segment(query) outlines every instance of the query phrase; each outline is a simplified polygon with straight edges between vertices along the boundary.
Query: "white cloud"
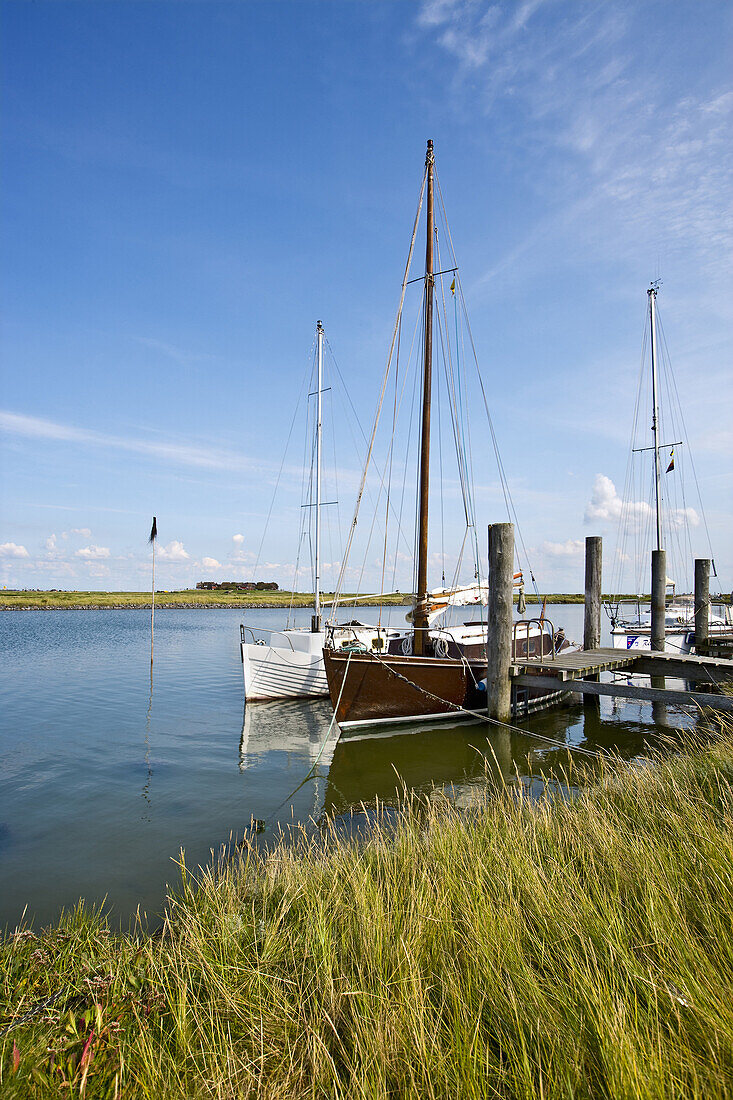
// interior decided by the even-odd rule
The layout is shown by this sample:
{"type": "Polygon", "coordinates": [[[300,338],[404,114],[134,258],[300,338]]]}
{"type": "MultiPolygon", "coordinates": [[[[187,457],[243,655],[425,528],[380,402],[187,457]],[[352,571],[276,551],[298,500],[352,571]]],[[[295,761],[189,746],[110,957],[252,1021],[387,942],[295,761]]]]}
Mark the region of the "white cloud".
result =
{"type": "Polygon", "coordinates": [[[221,563],[214,558],[206,556],[202,558],[202,566],[207,569],[217,569],[221,568],[221,563]]]}
{"type": "Polygon", "coordinates": [[[173,540],[165,547],[160,547],[157,552],[158,556],[162,559],[172,563],[179,563],[189,560],[190,556],[181,542],[177,540],[173,540]]]}
{"type": "Polygon", "coordinates": [[[87,560],[96,560],[105,559],[110,557],[110,549],[106,547],[102,547],[94,545],[90,545],[79,549],[75,552],[75,556],[87,560]]]}
{"type": "Polygon", "coordinates": [[[650,504],[644,501],[630,501],[625,504],[616,489],[614,482],[605,475],[598,474],[595,480],[591,498],[586,506],[584,519],[586,524],[596,521],[607,522],[617,521],[624,511],[630,520],[644,520],[651,516],[653,511],[650,504]]]}
{"type": "Polygon", "coordinates": [[[243,543],[245,538],[243,534],[234,534],[232,537],[232,541],[239,546],[243,543]]]}
{"type": "Polygon", "coordinates": [[[575,557],[579,556],[583,553],[584,545],[583,540],[577,539],[569,539],[562,543],[546,541],[542,543],[542,551],[546,554],[552,557],[575,557]]]}
{"type": "Polygon", "coordinates": [[[49,552],[53,552],[56,548],[56,544],[57,540],[55,534],[51,534],[45,541],[45,549],[49,552]]]}
{"type": "Polygon", "coordinates": [[[17,544],[13,542],[7,542],[0,545],[0,557],[11,558],[29,558],[29,554],[25,546],[17,544]]]}
{"type": "Polygon", "coordinates": [[[91,537],[92,531],[87,527],[82,527],[84,528],[71,529],[71,534],[79,535],[87,538],[91,537]]]}

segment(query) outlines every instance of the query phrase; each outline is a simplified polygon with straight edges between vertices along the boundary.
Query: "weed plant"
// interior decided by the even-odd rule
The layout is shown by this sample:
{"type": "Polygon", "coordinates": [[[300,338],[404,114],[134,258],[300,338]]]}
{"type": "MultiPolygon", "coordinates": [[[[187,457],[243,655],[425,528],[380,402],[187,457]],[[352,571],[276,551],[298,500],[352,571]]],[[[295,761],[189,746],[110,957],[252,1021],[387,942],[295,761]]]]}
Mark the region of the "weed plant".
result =
{"type": "Polygon", "coordinates": [[[228,867],[190,874],[182,857],[180,891],[170,899],[162,935],[147,937],[140,927],[116,936],[102,913],[80,907],[39,936],[22,927],[1,944],[0,1028],[36,1013],[0,1038],[1,1096],[351,1098],[618,1098],[700,1100],[733,1096],[733,725],[726,725],[721,739],[639,765],[607,765],[577,797],[530,801],[519,788],[490,794],[466,812],[439,797],[410,802],[396,824],[379,826],[361,843],[339,839],[333,827],[262,856],[248,843],[228,867]]]}

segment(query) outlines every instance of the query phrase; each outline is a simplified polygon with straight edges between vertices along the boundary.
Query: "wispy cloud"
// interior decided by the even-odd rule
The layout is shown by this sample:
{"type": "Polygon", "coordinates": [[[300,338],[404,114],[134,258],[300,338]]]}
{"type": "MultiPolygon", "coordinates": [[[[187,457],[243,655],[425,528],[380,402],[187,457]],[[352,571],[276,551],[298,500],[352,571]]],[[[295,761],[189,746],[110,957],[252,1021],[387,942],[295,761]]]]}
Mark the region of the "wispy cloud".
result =
{"type": "Polygon", "coordinates": [[[240,452],[220,448],[108,435],[94,430],[63,424],[46,419],[0,410],[0,430],[7,434],[33,439],[63,442],[99,448],[121,450],[146,455],[172,463],[212,470],[225,470],[241,472],[270,470],[272,464],[255,461],[240,452]]]}
{"type": "Polygon", "coordinates": [[[632,5],[595,5],[541,2],[480,4],[467,0],[428,0],[418,13],[417,24],[454,63],[453,82],[457,99],[463,90],[499,128],[509,109],[522,119],[515,132],[535,147],[536,182],[546,197],[547,212],[513,248],[486,273],[485,280],[519,269],[518,258],[546,262],[547,252],[538,246],[552,237],[570,247],[574,238],[589,252],[596,240],[600,255],[625,255],[645,246],[654,260],[662,243],[666,256],[688,254],[699,275],[712,280],[728,270],[733,221],[729,199],[733,178],[733,160],[729,138],[733,92],[710,81],[698,81],[695,93],[680,93],[671,73],[642,62],[638,20],[640,10],[632,5]]]}
{"type": "Polygon", "coordinates": [[[216,357],[208,353],[196,352],[181,348],[166,341],[150,337],[138,336],[133,338],[136,342],[182,366],[187,366],[195,363],[213,360],[216,357]]]}

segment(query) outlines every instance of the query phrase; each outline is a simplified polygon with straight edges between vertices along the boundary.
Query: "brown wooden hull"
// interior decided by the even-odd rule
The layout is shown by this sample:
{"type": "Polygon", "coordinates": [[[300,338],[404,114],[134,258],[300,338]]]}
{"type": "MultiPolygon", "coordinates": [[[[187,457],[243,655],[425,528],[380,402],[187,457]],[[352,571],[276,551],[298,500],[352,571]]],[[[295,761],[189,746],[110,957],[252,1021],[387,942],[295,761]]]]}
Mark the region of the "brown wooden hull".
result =
{"type": "Polygon", "coordinates": [[[456,713],[455,707],[465,707],[468,687],[466,666],[463,662],[440,658],[391,655],[378,659],[368,654],[352,653],[350,661],[347,654],[324,649],[324,660],[331,701],[339,724],[364,721],[383,722],[403,718],[419,718],[429,715],[456,713]]]}

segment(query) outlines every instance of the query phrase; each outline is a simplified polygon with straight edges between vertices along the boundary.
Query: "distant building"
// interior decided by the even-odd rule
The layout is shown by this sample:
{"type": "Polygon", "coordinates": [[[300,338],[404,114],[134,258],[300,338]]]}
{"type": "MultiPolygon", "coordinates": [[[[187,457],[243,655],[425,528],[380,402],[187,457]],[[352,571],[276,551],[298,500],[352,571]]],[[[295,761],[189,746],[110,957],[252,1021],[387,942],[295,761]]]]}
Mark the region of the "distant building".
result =
{"type": "Polygon", "coordinates": [[[227,590],[250,591],[277,591],[278,587],[277,583],[260,581],[254,582],[247,582],[225,581],[220,582],[206,581],[199,581],[196,585],[196,590],[227,590]]]}

